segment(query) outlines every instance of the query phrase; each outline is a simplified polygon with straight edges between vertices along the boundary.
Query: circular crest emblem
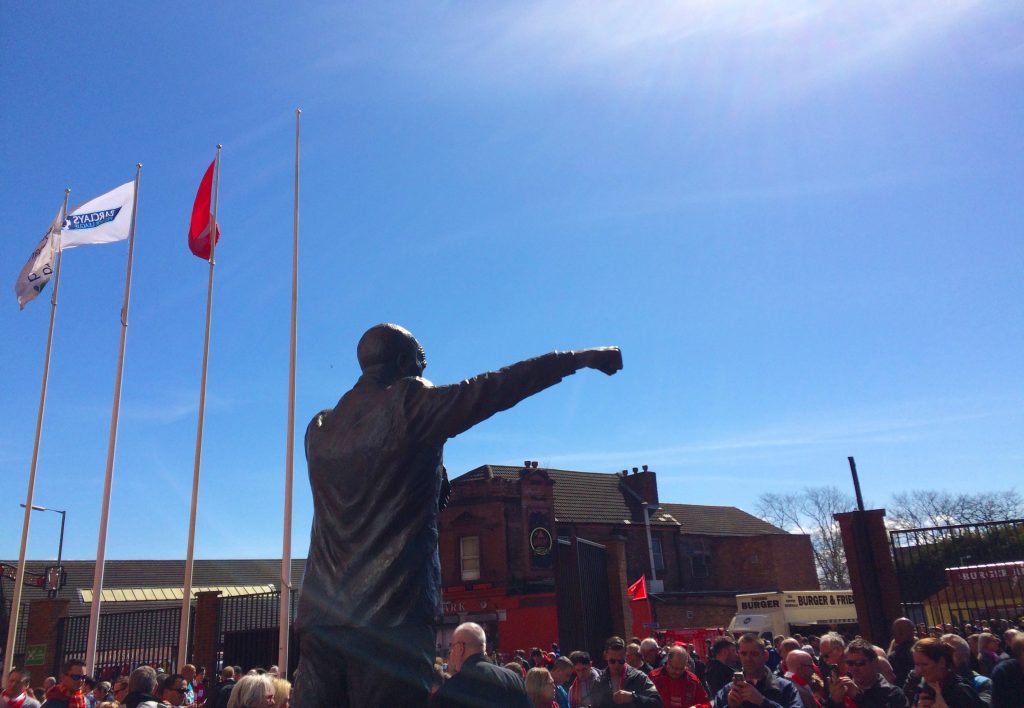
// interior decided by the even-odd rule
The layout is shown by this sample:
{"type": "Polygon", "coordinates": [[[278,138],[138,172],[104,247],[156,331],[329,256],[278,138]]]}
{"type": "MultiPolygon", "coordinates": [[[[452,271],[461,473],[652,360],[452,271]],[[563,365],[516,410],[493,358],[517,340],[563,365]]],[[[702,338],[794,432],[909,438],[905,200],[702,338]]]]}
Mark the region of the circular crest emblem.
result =
{"type": "Polygon", "coordinates": [[[530,532],[530,546],[532,551],[535,555],[542,556],[548,555],[551,551],[553,544],[553,540],[549,531],[543,527],[537,527],[530,532]]]}

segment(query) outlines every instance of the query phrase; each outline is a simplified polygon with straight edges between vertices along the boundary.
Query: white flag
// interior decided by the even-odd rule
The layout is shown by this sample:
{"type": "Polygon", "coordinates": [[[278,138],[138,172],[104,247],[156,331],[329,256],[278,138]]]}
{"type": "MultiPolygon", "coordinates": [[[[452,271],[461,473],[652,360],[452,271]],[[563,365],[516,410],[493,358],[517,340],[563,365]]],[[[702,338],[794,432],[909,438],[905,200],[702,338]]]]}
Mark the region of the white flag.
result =
{"type": "Polygon", "coordinates": [[[24,309],[25,305],[34,298],[45,288],[53,272],[53,261],[57,251],[55,243],[60,232],[61,222],[61,209],[59,209],[53,221],[42,239],[19,274],[15,289],[20,309],[24,309]]]}
{"type": "Polygon", "coordinates": [[[134,182],[128,182],[111,191],[95,198],[77,207],[67,215],[61,234],[61,250],[80,245],[108,243],[128,239],[132,217],[134,193],[134,182]]]}

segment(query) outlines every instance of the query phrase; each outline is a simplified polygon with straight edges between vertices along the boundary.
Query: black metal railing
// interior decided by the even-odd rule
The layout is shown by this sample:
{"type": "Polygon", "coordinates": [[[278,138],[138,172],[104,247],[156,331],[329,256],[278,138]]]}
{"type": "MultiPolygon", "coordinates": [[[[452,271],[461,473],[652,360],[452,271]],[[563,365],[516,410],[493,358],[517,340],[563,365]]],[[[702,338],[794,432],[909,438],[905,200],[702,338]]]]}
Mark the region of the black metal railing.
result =
{"type": "MultiPolygon", "coordinates": [[[[23,662],[27,636],[27,631],[30,603],[21,603],[18,620],[18,628],[16,634],[14,656],[14,666],[20,666],[23,662]]],[[[3,621],[0,625],[4,631],[2,632],[4,646],[0,647],[0,657],[6,649],[6,643],[7,629],[12,607],[12,601],[9,599],[5,599],[3,609],[3,621]]]]}
{"type": "Polygon", "coordinates": [[[892,531],[890,537],[905,615],[920,623],[962,625],[966,623],[976,624],[991,619],[1008,619],[1024,616],[1024,520],[923,528],[892,531]]]}
{"type": "Polygon", "coordinates": [[[560,539],[556,545],[556,568],[558,573],[557,592],[556,596],[560,645],[567,650],[582,649],[588,651],[595,660],[600,657],[605,641],[612,633],[610,597],[607,578],[607,555],[605,546],[578,537],[575,541],[560,539]]]}
{"type": "MultiPolygon", "coordinates": [[[[218,613],[218,668],[228,665],[240,666],[244,669],[259,667],[266,668],[277,663],[278,657],[280,602],[279,591],[258,594],[220,598],[218,613]]],[[[289,676],[293,672],[298,660],[298,642],[292,629],[289,646],[289,676]]],[[[289,601],[290,626],[294,624],[297,590],[291,590],[289,601]]]]}
{"type": "MultiPolygon", "coordinates": [[[[143,664],[159,667],[168,672],[176,671],[181,607],[119,613],[101,614],[97,642],[95,674],[101,678],[108,679],[124,674],[143,664]]],[[[85,660],[89,623],[89,616],[74,616],[62,619],[58,626],[57,651],[55,656],[54,675],[58,675],[61,662],[73,658],[85,660]]],[[[190,617],[190,626],[194,619],[194,608],[190,617]]]]}

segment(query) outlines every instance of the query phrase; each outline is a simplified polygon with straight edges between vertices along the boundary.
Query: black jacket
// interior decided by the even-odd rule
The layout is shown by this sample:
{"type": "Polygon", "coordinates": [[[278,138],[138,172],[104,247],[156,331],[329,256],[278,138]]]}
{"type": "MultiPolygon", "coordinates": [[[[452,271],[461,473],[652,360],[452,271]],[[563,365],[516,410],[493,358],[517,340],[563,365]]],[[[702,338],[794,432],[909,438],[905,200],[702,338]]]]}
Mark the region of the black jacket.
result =
{"type": "Polygon", "coordinates": [[[457,673],[444,683],[436,695],[433,704],[438,708],[530,708],[523,680],[516,674],[510,670],[487,661],[481,653],[468,658],[457,673]]]}
{"type": "MultiPolygon", "coordinates": [[[[643,672],[628,665],[624,665],[625,675],[622,686],[623,690],[634,692],[634,701],[627,705],[655,708],[662,708],[663,704],[661,697],[650,678],[643,672]]],[[[612,699],[614,692],[617,688],[612,687],[610,674],[606,669],[594,683],[593,694],[595,708],[614,708],[615,704],[612,699]]]]}
{"type": "MultiPolygon", "coordinates": [[[[870,687],[856,696],[853,701],[858,708],[909,708],[909,702],[902,689],[889,683],[883,677],[879,677],[877,681],[870,687]]],[[[844,708],[845,702],[837,703],[831,700],[830,694],[826,703],[826,708],[844,708]]]]}
{"type": "MultiPolygon", "coordinates": [[[[777,677],[765,667],[765,675],[755,685],[758,691],[764,696],[765,700],[761,708],[802,708],[803,704],[796,686],[789,680],[777,677]]],[[[726,685],[714,696],[712,704],[715,708],[726,708],[728,704],[728,694],[732,685],[726,685]]],[[[751,705],[746,702],[742,705],[751,705]]]]}
{"type": "Polygon", "coordinates": [[[705,681],[709,691],[709,694],[713,696],[719,692],[723,686],[732,681],[733,674],[737,669],[729,666],[714,658],[708,661],[705,672],[705,681]]]}
{"type": "Polygon", "coordinates": [[[234,679],[230,679],[218,685],[206,703],[206,708],[226,708],[230,699],[231,693],[236,683],[234,679]]]}

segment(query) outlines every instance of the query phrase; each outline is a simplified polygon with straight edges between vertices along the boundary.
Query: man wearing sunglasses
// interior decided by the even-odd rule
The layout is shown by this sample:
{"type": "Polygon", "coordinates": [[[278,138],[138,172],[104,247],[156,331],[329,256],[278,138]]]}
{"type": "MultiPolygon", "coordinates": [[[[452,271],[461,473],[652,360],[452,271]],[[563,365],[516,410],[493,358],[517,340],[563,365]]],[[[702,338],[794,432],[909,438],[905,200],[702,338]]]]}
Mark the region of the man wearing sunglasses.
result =
{"type": "Polygon", "coordinates": [[[173,706],[180,706],[185,705],[185,699],[187,688],[187,682],[185,678],[182,674],[172,674],[165,679],[162,686],[161,695],[162,702],[173,706]]]}
{"type": "Polygon", "coordinates": [[[61,669],[60,680],[46,692],[46,700],[43,704],[43,708],[87,708],[87,702],[83,688],[85,679],[87,675],[84,661],[77,659],[69,659],[63,663],[61,669]]]}
{"type": "Polygon", "coordinates": [[[843,708],[852,702],[857,708],[908,708],[908,699],[901,689],[892,685],[881,675],[878,657],[873,646],[869,642],[858,638],[850,642],[845,651],[845,663],[850,675],[840,676],[839,680],[831,683],[827,708],[843,708]]]}
{"type": "Polygon", "coordinates": [[[649,708],[662,708],[663,704],[660,694],[648,676],[642,672],[626,664],[626,645],[622,638],[614,636],[606,640],[604,654],[607,667],[594,686],[595,699],[594,708],[613,708],[617,706],[641,706],[649,708]]]}

